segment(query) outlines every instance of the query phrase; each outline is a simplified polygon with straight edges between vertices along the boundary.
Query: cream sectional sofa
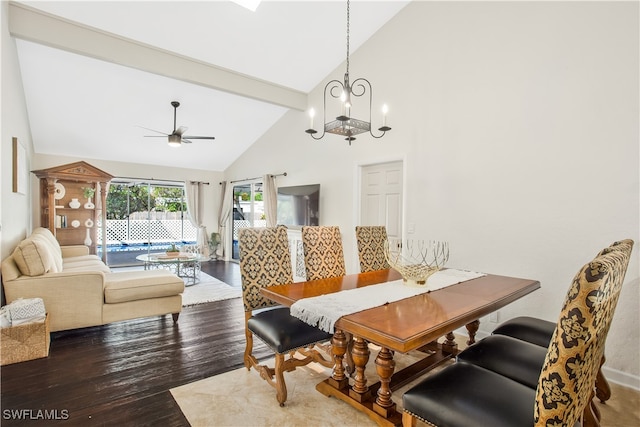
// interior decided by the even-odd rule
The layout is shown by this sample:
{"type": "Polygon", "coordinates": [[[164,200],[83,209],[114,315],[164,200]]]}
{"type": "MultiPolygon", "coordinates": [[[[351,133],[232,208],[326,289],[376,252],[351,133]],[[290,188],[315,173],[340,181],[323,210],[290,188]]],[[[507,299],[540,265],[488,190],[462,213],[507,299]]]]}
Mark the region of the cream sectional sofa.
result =
{"type": "Polygon", "coordinates": [[[19,298],[42,298],[49,316],[51,332],[105,324],[117,321],[171,313],[176,323],[182,307],[183,280],[166,270],[113,272],[95,255],[90,255],[87,246],[60,246],[51,232],[45,228],[36,228],[31,235],[17,246],[11,255],[2,261],[2,281],[7,304],[19,298]]]}

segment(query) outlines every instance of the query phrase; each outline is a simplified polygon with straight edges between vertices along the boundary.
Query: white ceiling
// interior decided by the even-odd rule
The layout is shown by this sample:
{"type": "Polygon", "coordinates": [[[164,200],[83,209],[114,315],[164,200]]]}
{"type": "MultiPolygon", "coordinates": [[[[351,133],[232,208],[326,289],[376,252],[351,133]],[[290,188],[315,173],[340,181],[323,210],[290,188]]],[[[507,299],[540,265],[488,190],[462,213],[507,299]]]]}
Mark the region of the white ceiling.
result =
{"type": "MultiPolygon", "coordinates": [[[[34,146],[36,153],[66,155],[88,159],[98,159],[222,171],[227,167],[277,121],[293,104],[278,95],[252,95],[252,84],[268,82],[277,93],[287,91],[303,97],[316,86],[340,75],[329,76],[346,58],[346,1],[263,1],[254,13],[230,1],[107,1],[19,2],[29,11],[39,10],[76,23],[175,54],[176,65],[186,57],[240,74],[241,85],[249,96],[237,96],[233,88],[224,87],[220,90],[186,81],[199,81],[203,78],[189,77],[190,67],[180,79],[163,76],[162,67],[151,64],[148,69],[157,69],[159,74],[144,71],[145,66],[123,66],[112,62],[98,47],[92,50],[90,33],[83,48],[88,56],[68,52],[86,40],[75,40],[66,47],[35,36],[37,23],[25,22],[15,34],[34,146]],[[175,100],[182,104],[177,111],[177,125],[189,127],[188,135],[216,136],[214,141],[199,141],[177,148],[168,147],[164,138],[144,138],[152,134],[139,126],[170,133],[173,129],[173,109],[169,103],[175,100]]],[[[409,2],[407,1],[355,1],[351,2],[351,53],[355,50],[409,2]]],[[[132,58],[123,60],[132,64],[147,58],[132,58]]],[[[304,120],[300,125],[301,137],[305,128],[304,120]]],[[[28,14],[22,21],[35,20],[28,14]]]]}

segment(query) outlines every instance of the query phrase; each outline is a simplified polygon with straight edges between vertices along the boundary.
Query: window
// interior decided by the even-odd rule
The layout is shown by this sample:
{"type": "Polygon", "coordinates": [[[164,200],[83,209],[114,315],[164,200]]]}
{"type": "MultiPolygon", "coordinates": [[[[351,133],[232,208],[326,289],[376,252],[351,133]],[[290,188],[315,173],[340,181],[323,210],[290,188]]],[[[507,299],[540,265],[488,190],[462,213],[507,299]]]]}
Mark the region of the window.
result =
{"type": "Polygon", "coordinates": [[[114,179],[110,184],[107,196],[107,246],[107,261],[110,266],[129,265],[137,264],[135,257],[143,253],[162,252],[172,244],[180,245],[196,243],[196,229],[190,222],[186,206],[184,184],[180,182],[162,181],[135,181],[123,179],[114,179]]]}
{"type": "Polygon", "coordinates": [[[247,182],[233,186],[233,215],[232,240],[233,244],[232,257],[233,260],[239,260],[238,239],[238,229],[249,227],[266,227],[262,189],[262,182],[246,183],[247,182]]]}

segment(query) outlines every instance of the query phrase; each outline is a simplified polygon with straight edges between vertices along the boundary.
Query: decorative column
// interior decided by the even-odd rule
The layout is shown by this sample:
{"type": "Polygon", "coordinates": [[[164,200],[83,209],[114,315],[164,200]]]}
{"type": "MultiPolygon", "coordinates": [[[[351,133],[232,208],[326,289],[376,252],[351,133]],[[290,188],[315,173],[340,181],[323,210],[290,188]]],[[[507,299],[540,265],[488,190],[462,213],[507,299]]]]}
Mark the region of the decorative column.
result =
{"type": "Polygon", "coordinates": [[[55,218],[56,218],[55,211],[56,211],[55,204],[55,185],[58,178],[48,177],[46,178],[47,200],[48,209],[55,213],[52,215],[48,215],[47,222],[47,227],[55,237],[56,233],[55,218]]]}
{"type": "Polygon", "coordinates": [[[107,184],[106,182],[99,182],[95,185],[99,188],[98,189],[100,199],[100,206],[95,208],[100,210],[101,229],[102,241],[102,259],[105,264],[107,263],[107,233],[106,210],[107,184]]]}

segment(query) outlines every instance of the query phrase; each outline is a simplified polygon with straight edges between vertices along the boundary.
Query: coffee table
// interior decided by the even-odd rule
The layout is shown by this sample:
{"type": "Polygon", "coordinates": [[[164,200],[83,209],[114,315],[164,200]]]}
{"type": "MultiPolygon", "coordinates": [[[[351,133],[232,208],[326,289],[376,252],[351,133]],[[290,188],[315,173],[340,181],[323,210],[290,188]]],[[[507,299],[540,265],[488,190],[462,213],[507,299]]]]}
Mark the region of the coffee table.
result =
{"type": "Polygon", "coordinates": [[[159,253],[153,253],[138,255],[136,259],[143,262],[145,270],[162,268],[170,270],[179,277],[188,279],[184,285],[189,286],[196,284],[200,276],[201,266],[201,262],[209,260],[206,256],[199,254],[181,252],[176,256],[170,256],[163,252],[159,253]]]}

